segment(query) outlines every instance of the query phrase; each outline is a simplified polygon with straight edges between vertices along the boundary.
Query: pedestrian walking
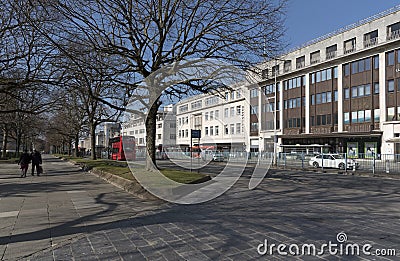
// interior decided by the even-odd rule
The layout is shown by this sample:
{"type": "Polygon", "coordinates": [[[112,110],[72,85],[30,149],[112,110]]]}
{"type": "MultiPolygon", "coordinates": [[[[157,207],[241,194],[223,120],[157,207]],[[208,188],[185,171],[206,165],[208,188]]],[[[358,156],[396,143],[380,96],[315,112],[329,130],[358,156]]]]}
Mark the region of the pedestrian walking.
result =
{"type": "Polygon", "coordinates": [[[34,176],[35,167],[36,169],[37,176],[40,176],[42,167],[40,166],[42,163],[42,158],[40,153],[36,150],[34,150],[31,156],[32,160],[32,176],[34,176]]]}
{"type": "Polygon", "coordinates": [[[18,162],[18,165],[20,165],[20,168],[22,172],[21,177],[26,177],[26,175],[29,165],[31,162],[31,156],[26,149],[25,149],[23,153],[22,153],[18,162]]]}

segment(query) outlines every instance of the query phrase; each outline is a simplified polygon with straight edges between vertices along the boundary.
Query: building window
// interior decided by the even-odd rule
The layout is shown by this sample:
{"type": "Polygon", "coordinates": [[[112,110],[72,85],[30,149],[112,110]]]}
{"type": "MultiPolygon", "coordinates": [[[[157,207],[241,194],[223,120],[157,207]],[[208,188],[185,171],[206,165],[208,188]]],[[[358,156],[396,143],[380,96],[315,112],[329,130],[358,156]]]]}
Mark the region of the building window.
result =
{"type": "Polygon", "coordinates": [[[296,69],[299,69],[305,67],[305,56],[301,56],[301,57],[296,58],[296,69]]]}
{"type": "Polygon", "coordinates": [[[272,74],[275,78],[276,75],[279,75],[279,65],[275,65],[277,66],[273,66],[272,69],[272,74]]]}
{"type": "Polygon", "coordinates": [[[353,87],[351,89],[351,97],[354,98],[358,96],[357,90],[358,90],[357,86],[353,87]]]}
{"type": "Polygon", "coordinates": [[[378,30],[377,30],[364,34],[364,48],[370,47],[376,45],[378,41],[378,30]]]}
{"type": "Polygon", "coordinates": [[[351,120],[352,123],[357,123],[358,119],[358,115],[356,110],[355,112],[352,112],[351,115],[352,119],[351,120]]]}
{"type": "Polygon", "coordinates": [[[242,92],[243,91],[240,90],[236,91],[236,95],[237,99],[240,99],[242,96],[242,92]]]}
{"type": "Polygon", "coordinates": [[[188,129],[186,129],[185,132],[185,137],[186,137],[190,136],[188,134],[188,129]]]}
{"type": "Polygon", "coordinates": [[[234,117],[235,115],[235,108],[234,107],[230,107],[230,117],[234,117]]]}
{"type": "Polygon", "coordinates": [[[253,115],[258,113],[258,106],[251,106],[251,114],[253,115]]]}
{"type": "Polygon", "coordinates": [[[400,22],[393,24],[387,27],[387,40],[391,40],[396,39],[400,37],[400,22]]]}
{"type": "Polygon", "coordinates": [[[375,82],[374,85],[374,94],[379,94],[379,90],[380,86],[379,88],[379,82],[375,82]]]}
{"type": "Polygon", "coordinates": [[[230,133],[232,136],[235,132],[235,125],[234,124],[230,124],[230,133]]]}
{"type": "Polygon", "coordinates": [[[218,136],[219,136],[219,126],[215,126],[215,135],[218,136]]]}
{"type": "Polygon", "coordinates": [[[344,42],[344,52],[345,54],[353,52],[356,50],[356,38],[353,38],[344,42]]]}
{"type": "Polygon", "coordinates": [[[213,126],[210,126],[210,136],[213,136],[214,134],[214,130],[213,126]]]}
{"type": "Polygon", "coordinates": [[[189,111],[188,110],[188,105],[186,104],[187,105],[183,105],[179,107],[179,112],[181,113],[189,111]]]}
{"type": "Polygon", "coordinates": [[[388,52],[387,55],[387,64],[388,66],[393,65],[394,65],[395,62],[394,51],[390,51],[392,52],[388,52]]]}
{"type": "Polygon", "coordinates": [[[258,122],[252,122],[250,126],[250,130],[251,132],[255,132],[258,131],[258,122]]]}
{"type": "Polygon", "coordinates": [[[218,120],[219,118],[219,110],[216,110],[215,113],[215,120],[218,120]]]}
{"type": "Polygon", "coordinates": [[[331,46],[330,46],[326,48],[326,58],[327,60],[335,58],[337,54],[337,46],[336,44],[331,46]]]}
{"type": "Polygon", "coordinates": [[[192,102],[191,105],[191,109],[193,110],[197,109],[201,109],[202,107],[202,101],[200,100],[198,101],[192,102]]]}
{"type": "Polygon", "coordinates": [[[236,106],[236,111],[237,115],[241,115],[241,106],[236,106]]]}
{"type": "Polygon", "coordinates": [[[240,134],[241,132],[241,123],[236,123],[236,134],[240,134]]]}
{"type": "Polygon", "coordinates": [[[250,92],[250,97],[253,98],[258,97],[258,89],[254,88],[256,89],[251,89],[250,92]]]}
{"type": "Polygon", "coordinates": [[[394,80],[389,80],[388,83],[388,92],[394,92],[394,80]]]}
{"type": "Polygon", "coordinates": [[[334,101],[337,102],[338,100],[338,92],[336,89],[334,92],[334,101]]]}
{"type": "Polygon", "coordinates": [[[209,112],[205,112],[205,121],[208,121],[209,119],[209,112]]]}
{"type": "Polygon", "coordinates": [[[380,122],[380,109],[375,109],[374,112],[374,121],[376,122],[380,122]]]}
{"type": "Polygon", "coordinates": [[[377,55],[373,57],[373,59],[374,67],[372,68],[377,69],[379,68],[379,56],[377,55]]]}
{"type": "Polygon", "coordinates": [[[395,108],[393,107],[389,108],[387,108],[387,121],[391,121],[395,120],[395,108]]]}
{"type": "Polygon", "coordinates": [[[310,54],[310,63],[313,64],[320,62],[320,52],[319,50],[310,54]]]}
{"type": "Polygon", "coordinates": [[[371,122],[371,110],[365,110],[365,122],[371,122]]]}
{"type": "Polygon", "coordinates": [[[344,67],[344,74],[345,76],[349,76],[350,74],[350,64],[345,64],[344,67]]]}
{"type": "Polygon", "coordinates": [[[235,98],[235,93],[233,90],[230,95],[231,96],[231,100],[234,100],[235,98]]]}
{"type": "Polygon", "coordinates": [[[161,138],[161,134],[157,134],[157,139],[160,140],[161,138]]]}
{"type": "Polygon", "coordinates": [[[343,116],[345,117],[343,117],[344,119],[344,124],[349,124],[350,122],[350,112],[345,112],[343,116]]]}
{"type": "Polygon", "coordinates": [[[224,117],[227,118],[229,117],[229,108],[225,108],[224,111],[224,117]]]}
{"type": "Polygon", "coordinates": [[[210,111],[210,121],[213,120],[214,120],[214,111],[210,111]]]}
{"type": "Polygon", "coordinates": [[[225,133],[227,136],[229,133],[228,125],[224,125],[225,133]]]}
{"type": "Polygon", "coordinates": [[[364,121],[364,110],[360,110],[359,112],[358,110],[358,123],[363,123],[364,121]]]}
{"type": "Polygon", "coordinates": [[[208,136],[209,134],[209,128],[207,127],[205,127],[205,135],[208,136]]]}
{"type": "Polygon", "coordinates": [[[289,72],[291,69],[291,60],[288,60],[284,61],[284,72],[289,72]]]}

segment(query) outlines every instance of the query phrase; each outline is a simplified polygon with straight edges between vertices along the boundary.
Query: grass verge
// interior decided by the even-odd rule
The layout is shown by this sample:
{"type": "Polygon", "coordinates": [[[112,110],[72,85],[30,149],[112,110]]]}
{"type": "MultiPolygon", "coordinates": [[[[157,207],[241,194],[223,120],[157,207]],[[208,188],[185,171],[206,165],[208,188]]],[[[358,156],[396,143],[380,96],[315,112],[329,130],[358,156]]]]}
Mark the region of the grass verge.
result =
{"type": "MultiPolygon", "coordinates": [[[[88,170],[94,168],[98,170],[110,173],[121,177],[130,180],[135,180],[126,162],[115,161],[103,159],[93,160],[85,158],[78,158],[69,156],[61,155],[54,155],[59,156],[75,162],[84,166],[84,169],[88,170]]],[[[184,184],[200,183],[203,181],[207,180],[207,175],[197,173],[188,171],[171,169],[161,169],[161,173],[171,180],[184,184]]],[[[146,171],[142,165],[135,166],[135,171],[146,171]]]]}

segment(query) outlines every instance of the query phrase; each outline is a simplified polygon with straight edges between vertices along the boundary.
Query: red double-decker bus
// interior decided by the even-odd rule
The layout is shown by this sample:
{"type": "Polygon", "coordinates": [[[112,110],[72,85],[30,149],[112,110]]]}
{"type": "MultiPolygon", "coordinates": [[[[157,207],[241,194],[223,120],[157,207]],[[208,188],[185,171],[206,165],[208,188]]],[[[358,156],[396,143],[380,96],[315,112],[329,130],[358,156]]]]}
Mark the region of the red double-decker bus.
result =
{"type": "Polygon", "coordinates": [[[117,136],[119,137],[110,138],[109,143],[110,148],[111,146],[111,159],[114,160],[136,160],[136,148],[135,137],[133,136],[117,136]]]}

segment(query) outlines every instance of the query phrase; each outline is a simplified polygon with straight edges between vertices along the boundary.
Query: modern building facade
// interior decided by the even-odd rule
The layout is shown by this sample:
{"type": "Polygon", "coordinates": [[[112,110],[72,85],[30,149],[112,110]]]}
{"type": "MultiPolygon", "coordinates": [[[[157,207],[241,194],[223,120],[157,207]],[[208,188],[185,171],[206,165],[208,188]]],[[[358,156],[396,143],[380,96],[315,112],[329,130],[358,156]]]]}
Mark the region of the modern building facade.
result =
{"type": "Polygon", "coordinates": [[[291,151],[316,145],[325,146],[332,152],[381,153],[385,154],[400,153],[400,147],[397,142],[400,135],[400,5],[391,9],[316,39],[275,58],[259,65],[258,84],[249,87],[252,111],[258,112],[259,117],[250,116],[250,143],[255,151],[272,151],[271,146],[277,145],[278,151],[291,151]]]}
{"type": "Polygon", "coordinates": [[[190,151],[190,146],[200,146],[201,149],[206,150],[229,152],[241,152],[246,151],[249,146],[248,141],[249,129],[248,122],[250,104],[246,98],[249,89],[241,87],[220,93],[196,95],[181,101],[176,104],[177,112],[176,120],[177,130],[177,144],[182,151],[190,151]],[[191,140],[191,130],[200,130],[201,134],[200,141],[198,138],[191,140]]]}

